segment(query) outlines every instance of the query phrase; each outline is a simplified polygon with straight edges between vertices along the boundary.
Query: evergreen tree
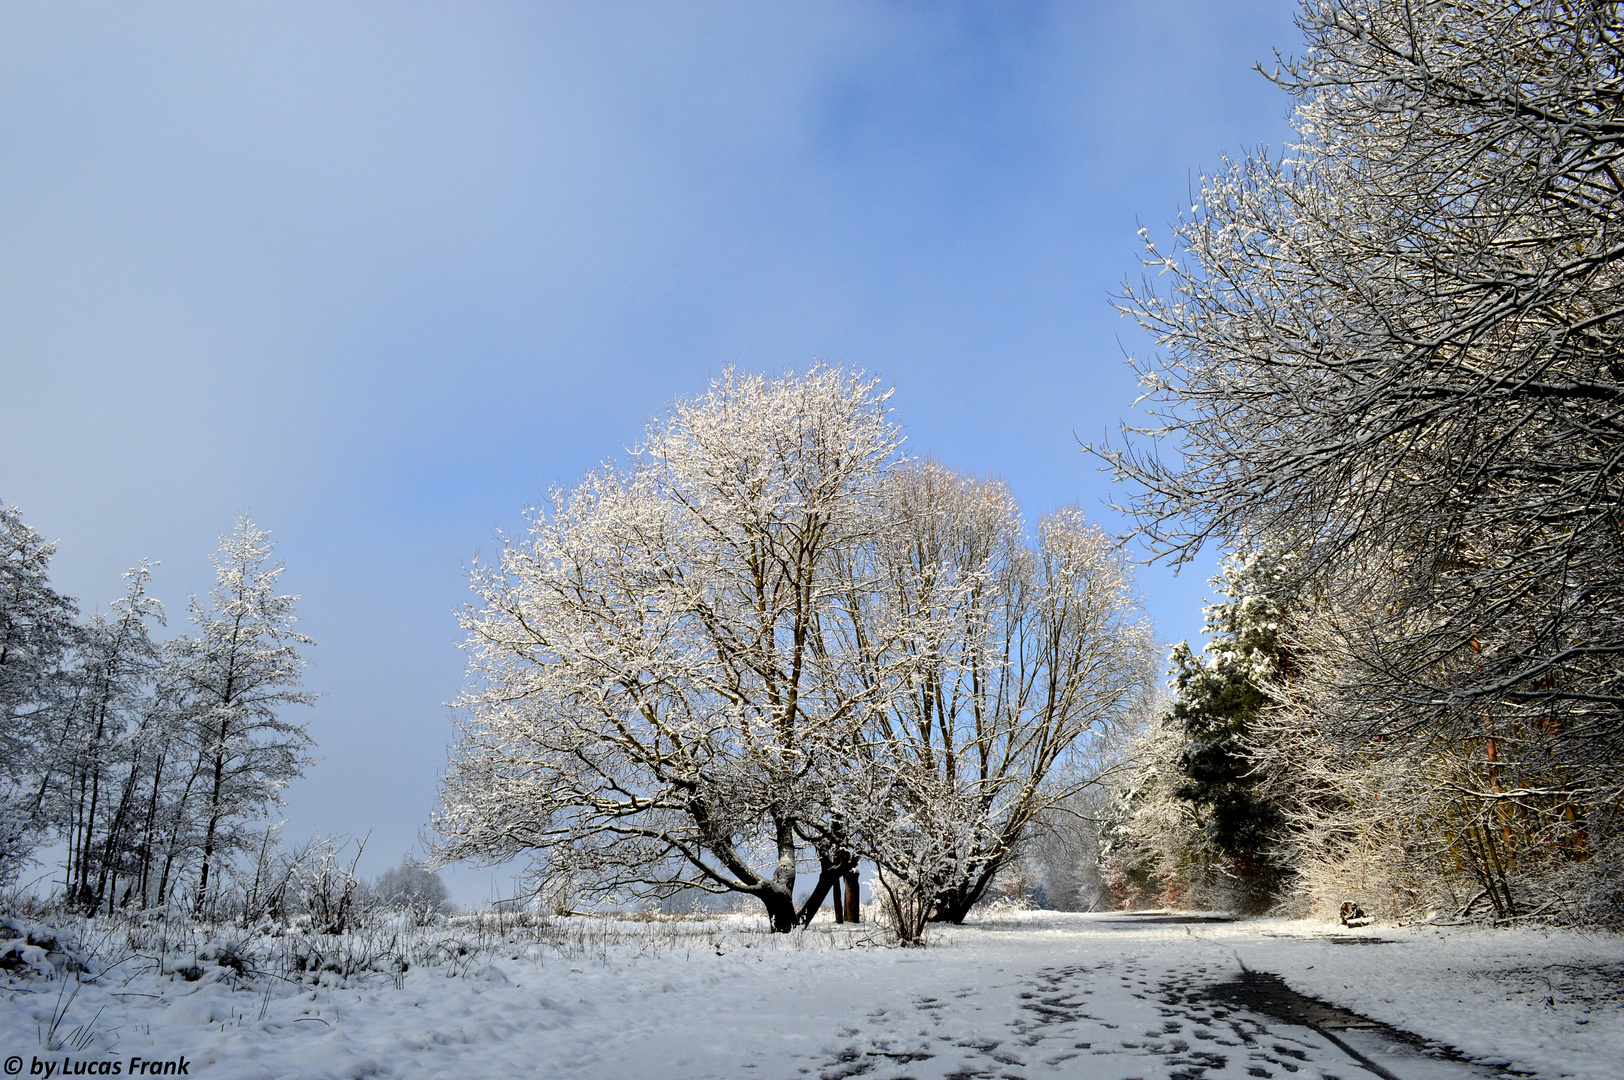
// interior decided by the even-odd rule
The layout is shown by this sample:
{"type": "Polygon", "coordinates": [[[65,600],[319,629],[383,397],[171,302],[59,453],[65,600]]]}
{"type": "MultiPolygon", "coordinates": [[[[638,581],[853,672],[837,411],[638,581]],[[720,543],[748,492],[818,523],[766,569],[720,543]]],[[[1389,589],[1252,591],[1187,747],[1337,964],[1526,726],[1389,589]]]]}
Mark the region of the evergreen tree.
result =
{"type": "Polygon", "coordinates": [[[1208,640],[1199,659],[1184,642],[1172,654],[1176,693],[1170,719],[1185,739],[1178,761],[1181,774],[1173,795],[1196,805],[1206,839],[1227,864],[1252,909],[1262,910],[1278,896],[1286,872],[1279,860],[1280,812],[1259,790],[1263,780],[1246,742],[1267,701],[1266,684],[1286,674],[1290,659],[1280,632],[1290,604],[1281,589],[1283,565],[1290,557],[1271,545],[1263,545],[1227,558],[1213,584],[1226,599],[1206,607],[1204,633],[1208,640]]]}

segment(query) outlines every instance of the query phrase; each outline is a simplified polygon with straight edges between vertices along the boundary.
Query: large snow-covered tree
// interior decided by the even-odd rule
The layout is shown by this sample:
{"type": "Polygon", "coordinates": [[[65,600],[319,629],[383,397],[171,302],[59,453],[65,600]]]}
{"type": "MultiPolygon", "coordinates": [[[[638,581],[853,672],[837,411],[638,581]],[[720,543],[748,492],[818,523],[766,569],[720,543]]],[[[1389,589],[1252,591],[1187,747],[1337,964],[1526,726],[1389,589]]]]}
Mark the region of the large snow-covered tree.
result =
{"type": "Polygon", "coordinates": [[[961,922],[1002,869],[1014,862],[1038,821],[1098,780],[1100,740],[1152,691],[1156,661],[1153,631],[1140,612],[1126,560],[1104,533],[1070,508],[1039,520],[1033,545],[1013,497],[1001,482],[964,477],[928,461],[895,472],[885,501],[888,525],[876,550],[879,600],[908,678],[878,709],[854,768],[867,774],[859,786],[886,797],[863,800],[865,845],[881,868],[927,895],[908,909],[935,920],[961,922]]]}
{"type": "Polygon", "coordinates": [[[497,859],[540,853],[542,876],[600,892],[662,896],[689,886],[758,897],[778,931],[795,925],[797,860],[823,814],[825,755],[846,753],[881,689],[856,673],[874,646],[840,629],[850,589],[874,587],[848,573],[847,556],[877,529],[880,493],[901,439],[875,381],[821,367],[776,379],[730,373],[651,428],[628,469],[604,468],[533,516],[528,541],[506,541],[499,563],[478,569],[473,582],[480,604],[464,617],[474,683],[462,701],[469,714],[444,783],[442,810],[436,817],[443,857],[497,859]]]}
{"type": "Polygon", "coordinates": [[[874,382],[826,368],[776,379],[730,374],[654,427],[628,470],[604,469],[533,517],[529,542],[508,542],[500,563],[475,574],[481,605],[466,616],[474,682],[437,822],[443,858],[538,855],[542,879],[608,895],[668,896],[688,887],[756,896],[779,931],[805,920],[868,858],[894,887],[906,937],[921,918],[961,919],[1044,814],[1094,779],[1081,765],[1088,741],[1119,717],[1151,682],[1150,629],[1139,616],[1127,567],[1106,538],[1070,510],[1042,520],[1034,547],[1003,485],[966,479],[936,465],[898,460],[900,438],[874,382]],[[819,873],[805,901],[795,905],[797,870],[814,859],[819,873]]]}
{"type": "Polygon", "coordinates": [[[1274,76],[1296,99],[1296,141],[1280,159],[1251,154],[1209,177],[1167,251],[1152,245],[1146,263],[1164,277],[1130,289],[1122,304],[1156,335],[1162,352],[1137,362],[1153,403],[1152,439],[1107,455],[1140,493],[1134,504],[1143,533],[1160,552],[1183,560],[1211,539],[1233,545],[1249,535],[1290,535],[1299,541],[1293,584],[1335,590],[1340,736],[1394,753],[1440,737],[1479,760],[1472,796],[1484,805],[1519,806],[1569,835],[1556,846],[1584,859],[1617,843],[1616,807],[1624,791],[1624,416],[1624,97],[1619,93],[1624,19],[1612,0],[1516,0],[1504,3],[1307,0],[1300,18],[1309,49],[1274,76]]]}

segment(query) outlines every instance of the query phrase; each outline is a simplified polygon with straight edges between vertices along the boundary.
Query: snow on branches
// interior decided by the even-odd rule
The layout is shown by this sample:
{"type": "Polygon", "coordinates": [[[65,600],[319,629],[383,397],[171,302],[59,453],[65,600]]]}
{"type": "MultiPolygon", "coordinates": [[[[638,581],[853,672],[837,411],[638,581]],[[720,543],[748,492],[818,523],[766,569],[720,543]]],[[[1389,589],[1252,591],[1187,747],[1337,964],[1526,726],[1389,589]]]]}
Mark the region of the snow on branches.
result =
{"type": "Polygon", "coordinates": [[[1376,0],[1308,0],[1300,18],[1309,49],[1272,77],[1296,98],[1296,140],[1282,157],[1246,156],[1211,176],[1165,252],[1152,242],[1144,263],[1171,284],[1130,286],[1119,303],[1157,337],[1160,354],[1136,359],[1154,419],[1105,456],[1137,492],[1130,505],[1152,547],[1179,562],[1210,540],[1238,546],[1259,535],[1294,538],[1294,586],[1332,607],[1337,706],[1317,720],[1346,741],[1399,753],[1440,738],[1479,762],[1467,797],[1509,809],[1508,790],[1538,791],[1528,812],[1573,826],[1556,847],[1593,854],[1599,831],[1617,837],[1624,737],[1624,391],[1624,111],[1619,4],[1603,0],[1404,4],[1376,0]]]}
{"type": "Polygon", "coordinates": [[[1138,617],[1126,565],[1074,511],[1044,521],[1032,551],[1007,490],[899,457],[902,439],[875,381],[820,366],[778,379],[729,373],[698,398],[677,403],[624,469],[603,468],[532,516],[529,539],[506,542],[499,562],[475,570],[477,604],[465,616],[472,681],[437,820],[443,858],[538,856],[539,888],[661,898],[690,887],[757,897],[779,931],[806,920],[863,857],[920,897],[933,918],[961,918],[1043,809],[1088,781],[1072,772],[1088,735],[1107,725],[1148,680],[1149,630],[1138,617]],[[794,884],[809,853],[821,868],[813,893],[797,908],[794,884]]]}
{"type": "Polygon", "coordinates": [[[191,602],[194,631],[158,645],[150,637],[150,625],[164,623],[163,606],[148,593],[153,566],[145,561],[125,574],[126,592],[108,611],[75,622],[76,605],[49,588],[47,570],[55,544],[46,544],[11,507],[0,512],[0,757],[0,885],[10,885],[40,843],[55,841],[65,856],[62,881],[67,903],[87,911],[161,906],[187,892],[195,911],[219,914],[220,878],[232,856],[253,846],[250,823],[279,801],[281,790],[302,772],[310,737],[282,710],[314,699],[299,686],[304,666],[297,649],[311,641],[293,630],[295,597],[276,594],[281,565],[271,563],[269,535],[242,516],[214,559],[217,585],[207,607],[191,602]]]}

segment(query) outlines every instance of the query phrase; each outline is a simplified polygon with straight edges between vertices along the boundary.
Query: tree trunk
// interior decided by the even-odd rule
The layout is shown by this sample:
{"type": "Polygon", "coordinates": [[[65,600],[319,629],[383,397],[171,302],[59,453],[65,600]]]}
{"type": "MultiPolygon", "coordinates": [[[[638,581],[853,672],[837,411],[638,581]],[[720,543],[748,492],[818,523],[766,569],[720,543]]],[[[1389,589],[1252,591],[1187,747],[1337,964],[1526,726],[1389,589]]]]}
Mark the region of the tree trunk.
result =
{"type": "Polygon", "coordinates": [[[845,909],[845,921],[854,924],[861,923],[860,892],[860,884],[858,872],[854,867],[844,875],[845,909]]]}
{"type": "Polygon", "coordinates": [[[789,933],[794,930],[798,922],[796,909],[792,896],[777,888],[770,886],[754,893],[765,906],[772,933],[789,933]]]}
{"type": "Polygon", "coordinates": [[[214,841],[219,820],[218,816],[211,816],[206,828],[202,852],[202,860],[194,906],[194,915],[201,918],[204,914],[207,894],[209,886],[210,866],[214,853],[214,841]]]}
{"type": "Polygon", "coordinates": [[[982,897],[995,876],[1003,860],[999,859],[988,863],[972,881],[962,881],[951,889],[944,890],[937,895],[930,922],[962,924],[973,907],[982,897]]]}
{"type": "Polygon", "coordinates": [[[194,912],[198,916],[203,916],[209,881],[210,864],[214,855],[214,849],[218,826],[222,815],[222,795],[224,770],[226,762],[224,749],[228,735],[229,719],[222,722],[219,738],[219,747],[213,765],[213,780],[210,802],[210,812],[204,838],[202,863],[194,912]]]}
{"type": "Polygon", "coordinates": [[[157,813],[161,792],[161,784],[166,755],[161,751],[153,765],[151,796],[149,800],[141,835],[140,850],[140,873],[139,886],[142,910],[150,906],[149,891],[152,863],[155,853],[154,842],[157,830],[157,813]]]}
{"type": "Polygon", "coordinates": [[[104,686],[102,699],[97,706],[97,720],[88,769],[90,790],[80,855],[79,879],[82,903],[86,906],[88,914],[94,914],[100,908],[101,892],[91,889],[90,878],[92,874],[96,816],[100,808],[100,784],[102,769],[101,752],[106,729],[107,709],[106,697],[109,691],[104,686]]]}
{"type": "Polygon", "coordinates": [[[776,833],[778,860],[774,870],[772,884],[756,894],[766,906],[773,933],[790,933],[797,923],[797,913],[793,898],[796,875],[797,850],[793,820],[782,818],[776,821],[776,833]]]}
{"type": "Polygon", "coordinates": [[[132,803],[135,797],[139,779],[140,755],[138,750],[132,757],[117,807],[110,821],[101,859],[97,888],[97,897],[106,896],[108,900],[108,913],[112,914],[118,869],[119,856],[129,853],[121,847],[127,830],[132,803]]]}
{"type": "Polygon", "coordinates": [[[820,852],[820,860],[823,864],[819,877],[811,893],[801,907],[798,920],[801,926],[810,925],[832,888],[836,898],[836,921],[840,921],[840,893],[839,888],[844,872],[844,868],[821,857],[820,852]]]}

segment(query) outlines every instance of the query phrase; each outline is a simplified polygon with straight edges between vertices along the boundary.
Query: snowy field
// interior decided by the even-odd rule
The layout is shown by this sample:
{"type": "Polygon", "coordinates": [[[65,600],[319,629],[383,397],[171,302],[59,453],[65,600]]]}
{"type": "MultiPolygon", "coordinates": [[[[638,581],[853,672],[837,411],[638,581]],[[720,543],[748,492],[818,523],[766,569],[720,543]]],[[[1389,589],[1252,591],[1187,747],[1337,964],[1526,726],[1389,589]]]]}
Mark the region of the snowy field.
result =
{"type": "Polygon", "coordinates": [[[136,1059],[187,1062],[187,1075],[252,1078],[321,1077],[815,1077],[819,1078],[1086,1077],[1092,1080],[1297,1080],[1387,1078],[1423,1080],[1508,1074],[1624,1078],[1624,943],[1616,937],[1553,932],[1374,927],[1358,930],[1279,920],[1211,921],[1197,917],[1008,913],[935,934],[929,949],[901,950],[878,946],[865,928],[824,925],[786,937],[769,936],[748,916],[640,923],[576,918],[544,941],[532,934],[398,973],[333,978],[316,987],[238,973],[205,959],[168,958],[194,978],[113,970],[64,993],[60,981],[13,979],[0,1006],[0,1048],[30,1076],[61,1075],[93,1062],[119,1062],[125,1076],[136,1059]],[[1326,1022],[1312,1029],[1236,1005],[1231,992],[1245,971],[1277,973],[1290,988],[1434,1042],[1431,1052],[1376,1029],[1326,1022]]]}

